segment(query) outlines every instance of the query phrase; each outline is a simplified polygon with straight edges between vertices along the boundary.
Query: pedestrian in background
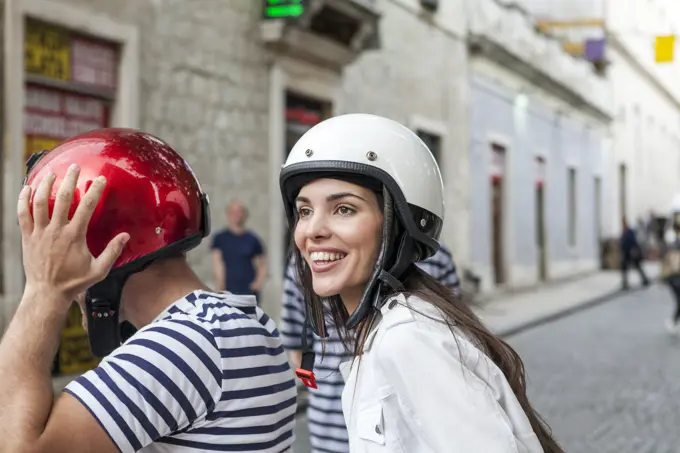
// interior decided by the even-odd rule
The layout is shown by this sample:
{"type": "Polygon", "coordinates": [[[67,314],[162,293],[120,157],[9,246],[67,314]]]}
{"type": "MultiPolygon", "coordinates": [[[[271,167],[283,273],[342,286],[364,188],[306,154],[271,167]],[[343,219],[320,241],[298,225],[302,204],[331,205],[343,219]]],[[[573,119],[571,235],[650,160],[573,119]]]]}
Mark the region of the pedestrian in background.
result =
{"type": "Polygon", "coordinates": [[[662,251],[660,279],[669,286],[675,303],[675,308],[672,316],[666,322],[666,327],[670,334],[677,334],[678,330],[678,323],[680,320],[680,197],[676,197],[670,220],[670,225],[667,230],[664,239],[664,243],[662,251]]]}
{"type": "Polygon", "coordinates": [[[239,295],[255,295],[259,302],[259,295],[266,278],[266,257],[262,243],[256,234],[245,227],[248,215],[247,208],[239,201],[233,201],[226,207],[227,221],[227,228],[214,236],[212,243],[213,271],[217,290],[230,292],[239,295]]]}
{"type": "Polygon", "coordinates": [[[621,263],[622,281],[622,288],[625,290],[629,289],[628,276],[628,269],[632,266],[636,268],[640,275],[643,286],[649,286],[649,281],[642,267],[643,253],[634,229],[629,226],[625,217],[622,220],[622,234],[620,240],[621,263]]]}
{"type": "MultiPolygon", "coordinates": [[[[324,346],[321,339],[308,328],[306,345],[314,351],[316,360],[314,366],[318,388],[310,393],[307,411],[312,453],[349,453],[349,447],[347,430],[343,416],[341,400],[344,382],[339,370],[340,363],[351,359],[352,355],[343,345],[343,338],[347,337],[346,332],[341,336],[340,332],[329,324],[324,346]]],[[[302,339],[305,320],[305,302],[297,282],[294,262],[289,260],[284,282],[284,290],[282,298],[282,311],[280,333],[283,346],[287,349],[294,367],[298,367],[301,363],[303,343],[302,339]]],[[[444,286],[450,289],[457,298],[461,296],[460,283],[451,252],[442,244],[436,254],[418,263],[419,267],[436,279],[444,286]]]]}

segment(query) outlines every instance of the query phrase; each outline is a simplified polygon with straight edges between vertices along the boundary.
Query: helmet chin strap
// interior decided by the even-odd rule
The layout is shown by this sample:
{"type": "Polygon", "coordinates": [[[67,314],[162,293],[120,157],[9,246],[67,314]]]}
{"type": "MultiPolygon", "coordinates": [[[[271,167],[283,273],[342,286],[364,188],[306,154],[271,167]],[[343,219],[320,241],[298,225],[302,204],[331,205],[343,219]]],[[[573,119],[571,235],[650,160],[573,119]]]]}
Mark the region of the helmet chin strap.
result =
{"type": "Polygon", "coordinates": [[[121,344],[119,320],[119,313],[122,289],[129,274],[120,276],[116,275],[110,275],[105,279],[89,288],[86,292],[85,299],[89,341],[91,350],[94,356],[102,358],[109,354],[121,344]]]}
{"type": "Polygon", "coordinates": [[[357,307],[348,319],[346,326],[348,330],[356,327],[368,314],[372,307],[379,311],[385,301],[385,295],[394,291],[404,291],[404,286],[399,279],[418,256],[419,250],[415,242],[405,230],[401,229],[395,221],[396,214],[394,208],[393,199],[387,188],[383,187],[384,207],[383,212],[384,218],[381,244],[373,273],[367,285],[363,295],[357,307]]]}

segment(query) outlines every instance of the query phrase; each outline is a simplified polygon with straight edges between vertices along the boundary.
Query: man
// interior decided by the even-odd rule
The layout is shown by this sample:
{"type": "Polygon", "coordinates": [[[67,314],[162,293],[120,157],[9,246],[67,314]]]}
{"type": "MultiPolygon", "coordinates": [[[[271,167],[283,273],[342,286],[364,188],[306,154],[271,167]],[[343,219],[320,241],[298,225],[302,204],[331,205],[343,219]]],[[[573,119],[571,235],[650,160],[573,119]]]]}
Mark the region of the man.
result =
{"type": "Polygon", "coordinates": [[[629,289],[628,276],[628,269],[632,266],[636,268],[640,276],[643,286],[649,286],[649,281],[642,267],[643,256],[642,249],[638,241],[635,231],[629,226],[625,217],[622,220],[622,234],[620,240],[621,261],[622,281],[622,289],[626,290],[629,289]]]}
{"type": "Polygon", "coordinates": [[[94,453],[241,451],[257,452],[285,451],[292,445],[296,402],[295,381],[273,321],[256,305],[253,297],[214,293],[191,271],[184,254],[209,234],[208,201],[187,163],[166,144],[151,135],[125,129],[103,129],[70,139],[36,160],[30,159],[27,181],[17,204],[27,287],[0,347],[0,453],[94,453]],[[75,298],[81,303],[93,352],[103,359],[99,366],[73,381],[55,401],[49,372],[69,308],[75,298]],[[118,326],[124,318],[139,329],[121,346],[118,326]]]}
{"type": "Polygon", "coordinates": [[[259,300],[259,295],[266,277],[266,259],[261,241],[255,234],[245,228],[248,213],[246,208],[240,201],[233,201],[226,208],[228,225],[226,229],[215,235],[212,242],[213,258],[213,271],[218,291],[228,291],[234,294],[253,295],[259,300]]]}
{"type": "MultiPolygon", "coordinates": [[[[312,453],[348,453],[349,449],[347,431],[342,411],[341,399],[344,381],[339,371],[339,364],[351,358],[351,354],[346,351],[336,330],[327,324],[328,335],[322,357],[322,340],[308,329],[307,344],[316,354],[314,368],[318,388],[310,393],[307,411],[312,453]]],[[[284,290],[282,304],[281,338],[284,346],[288,351],[295,367],[301,363],[302,334],[305,317],[305,302],[296,284],[295,269],[289,261],[284,282],[284,290]]],[[[460,296],[460,283],[450,251],[443,244],[435,255],[419,263],[419,267],[460,296]]]]}

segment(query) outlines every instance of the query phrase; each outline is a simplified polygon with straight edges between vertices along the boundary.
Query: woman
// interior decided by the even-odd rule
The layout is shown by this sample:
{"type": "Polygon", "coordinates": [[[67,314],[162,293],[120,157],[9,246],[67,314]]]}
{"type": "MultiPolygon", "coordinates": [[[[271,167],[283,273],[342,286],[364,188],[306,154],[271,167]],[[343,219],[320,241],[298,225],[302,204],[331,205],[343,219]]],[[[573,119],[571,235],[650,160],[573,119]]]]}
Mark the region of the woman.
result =
{"type": "MultiPolygon", "coordinates": [[[[352,452],[447,453],[563,452],[527,400],[523,365],[518,355],[505,343],[490,333],[466,305],[457,300],[448,290],[416,267],[414,263],[436,252],[443,219],[443,187],[439,169],[430,151],[414,133],[396,122],[372,115],[352,114],[331,118],[310,129],[294,146],[281,172],[280,182],[288,218],[294,230],[292,247],[312,327],[323,337],[327,321],[350,336],[347,343],[353,346],[354,360],[350,367],[345,366],[346,385],[343,394],[343,408],[352,452]],[[324,320],[324,305],[332,315],[324,320]]],[[[299,375],[313,388],[312,353],[306,352],[299,375]]]]}

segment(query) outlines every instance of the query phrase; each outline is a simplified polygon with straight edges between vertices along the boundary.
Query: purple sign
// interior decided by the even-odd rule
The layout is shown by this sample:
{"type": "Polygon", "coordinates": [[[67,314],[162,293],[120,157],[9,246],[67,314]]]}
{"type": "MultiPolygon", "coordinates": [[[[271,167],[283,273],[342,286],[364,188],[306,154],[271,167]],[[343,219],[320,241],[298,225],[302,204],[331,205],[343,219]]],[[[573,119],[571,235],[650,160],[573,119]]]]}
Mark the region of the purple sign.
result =
{"type": "Polygon", "coordinates": [[[601,38],[599,39],[590,39],[586,40],[585,45],[584,55],[587,60],[593,62],[603,61],[605,57],[605,52],[606,38],[601,38]]]}

